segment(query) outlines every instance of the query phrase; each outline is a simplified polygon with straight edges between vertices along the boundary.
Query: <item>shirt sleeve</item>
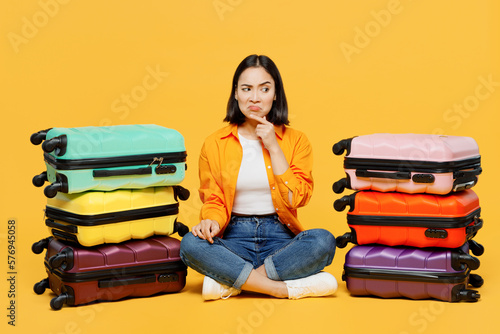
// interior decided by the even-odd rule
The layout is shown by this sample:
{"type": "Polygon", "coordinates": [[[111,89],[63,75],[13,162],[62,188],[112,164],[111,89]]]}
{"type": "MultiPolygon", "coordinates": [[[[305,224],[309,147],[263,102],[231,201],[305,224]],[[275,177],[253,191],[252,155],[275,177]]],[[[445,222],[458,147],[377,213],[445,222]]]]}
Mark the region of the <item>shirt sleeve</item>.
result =
{"type": "Polygon", "coordinates": [[[207,154],[206,143],[204,143],[201,152],[199,162],[199,173],[200,185],[199,192],[200,198],[203,204],[200,213],[200,220],[209,219],[214,220],[218,222],[220,227],[222,228],[227,220],[227,215],[222,186],[216,172],[217,169],[215,167],[207,154]]]}
{"type": "Polygon", "coordinates": [[[313,189],[312,166],[313,163],[312,148],[309,141],[305,135],[301,134],[296,140],[294,144],[289,164],[289,168],[283,174],[275,176],[280,193],[284,203],[291,209],[296,209],[307,204],[311,198],[313,189]],[[289,196],[289,191],[292,191],[292,202],[290,205],[289,196]]]}

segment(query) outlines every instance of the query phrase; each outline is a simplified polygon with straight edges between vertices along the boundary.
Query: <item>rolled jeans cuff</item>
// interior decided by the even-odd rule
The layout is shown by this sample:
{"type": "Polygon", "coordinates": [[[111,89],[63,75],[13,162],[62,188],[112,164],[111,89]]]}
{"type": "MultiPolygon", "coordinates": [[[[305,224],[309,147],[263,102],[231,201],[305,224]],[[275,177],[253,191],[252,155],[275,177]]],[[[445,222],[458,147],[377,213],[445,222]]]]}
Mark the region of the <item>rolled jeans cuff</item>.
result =
{"type": "Polygon", "coordinates": [[[251,263],[247,262],[245,262],[245,264],[243,268],[235,282],[233,283],[233,287],[238,290],[241,290],[242,285],[246,282],[250,274],[253,269],[253,265],[251,263]]]}
{"type": "Polygon", "coordinates": [[[280,277],[279,276],[272,260],[272,256],[268,257],[264,260],[264,265],[266,272],[267,275],[269,279],[277,281],[281,281],[280,277]]]}

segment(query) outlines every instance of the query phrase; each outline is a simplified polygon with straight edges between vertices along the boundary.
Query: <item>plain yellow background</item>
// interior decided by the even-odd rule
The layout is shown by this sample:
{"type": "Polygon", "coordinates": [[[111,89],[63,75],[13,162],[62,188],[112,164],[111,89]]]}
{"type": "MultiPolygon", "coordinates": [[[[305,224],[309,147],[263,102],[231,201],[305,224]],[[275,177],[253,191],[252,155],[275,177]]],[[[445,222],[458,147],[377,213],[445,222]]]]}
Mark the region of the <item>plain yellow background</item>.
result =
{"type": "Polygon", "coordinates": [[[439,333],[498,333],[499,286],[498,269],[498,172],[500,139],[497,114],[500,106],[500,7],[497,1],[414,0],[334,1],[201,0],[197,1],[64,0],[4,0],[0,6],[1,20],[0,106],[3,122],[2,148],[1,257],[1,331],[24,333],[191,332],[212,333],[439,333]],[[154,123],[179,130],[185,137],[189,169],[183,185],[192,191],[192,197],[181,206],[180,220],[192,227],[197,221],[200,202],[197,196],[197,159],[204,138],[221,126],[234,69],[245,56],[253,53],[266,54],[276,62],[282,74],[289,103],[291,125],[307,134],[314,148],[315,193],[309,205],[298,212],[304,226],[327,228],[337,236],[348,230],[344,214],[334,211],[331,204],[338,196],[331,191],[331,184],[343,176],[342,158],[332,155],[331,146],[340,139],[371,133],[436,133],[474,137],[479,144],[484,171],[475,190],[480,198],[485,224],[476,239],[487,248],[478,271],[485,280],[479,303],[454,303],[350,297],[341,276],[346,249],[338,250],[333,264],[326,269],[340,281],[336,297],[289,301],[256,296],[240,296],[223,301],[203,302],[200,295],[202,276],[190,270],[186,288],[178,294],[77,307],[65,307],[56,313],[49,308],[50,292],[37,297],[31,287],[45,276],[42,256],[31,253],[31,244],[48,235],[42,219],[45,200],[42,190],[31,185],[31,178],[44,170],[41,149],[30,144],[30,133],[53,126],[64,127],[154,123]],[[17,316],[15,329],[7,325],[7,221],[15,218],[17,230],[17,316]]]}

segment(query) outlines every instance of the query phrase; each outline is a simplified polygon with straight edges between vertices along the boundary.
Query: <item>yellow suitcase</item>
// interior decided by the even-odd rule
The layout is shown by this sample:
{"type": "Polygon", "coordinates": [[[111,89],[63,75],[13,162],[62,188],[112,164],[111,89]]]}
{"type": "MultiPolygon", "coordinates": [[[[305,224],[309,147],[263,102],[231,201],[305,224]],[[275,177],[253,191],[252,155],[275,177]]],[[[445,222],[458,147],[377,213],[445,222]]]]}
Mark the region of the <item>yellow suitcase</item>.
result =
{"type": "Polygon", "coordinates": [[[154,235],[170,235],[177,232],[181,237],[189,231],[188,227],[177,221],[179,210],[179,200],[188,200],[190,191],[180,186],[166,186],[140,189],[122,189],[108,192],[94,191],[72,194],[59,192],[54,198],[48,198],[45,213],[46,217],[45,222],[51,234],[58,239],[75,242],[83,246],[88,247],[106,243],[119,243],[132,239],[144,239],[154,235]]]}

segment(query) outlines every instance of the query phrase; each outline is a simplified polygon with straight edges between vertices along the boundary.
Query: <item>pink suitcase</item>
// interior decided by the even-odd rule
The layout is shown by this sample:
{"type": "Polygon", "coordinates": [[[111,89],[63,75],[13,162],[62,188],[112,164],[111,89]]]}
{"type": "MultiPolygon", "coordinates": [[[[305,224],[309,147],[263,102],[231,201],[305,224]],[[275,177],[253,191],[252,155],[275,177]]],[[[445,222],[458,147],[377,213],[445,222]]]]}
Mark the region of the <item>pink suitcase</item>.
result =
{"type": "Polygon", "coordinates": [[[333,154],[340,155],[347,150],[344,160],[344,166],[346,177],[334,183],[333,187],[334,193],[342,193],[346,187],[355,190],[371,190],[383,192],[390,192],[446,194],[452,192],[470,188],[476,184],[478,175],[482,172],[478,146],[473,138],[457,136],[446,136],[419,134],[371,134],[342,140],[333,146],[333,154]]]}

